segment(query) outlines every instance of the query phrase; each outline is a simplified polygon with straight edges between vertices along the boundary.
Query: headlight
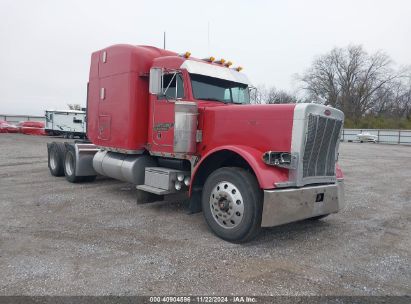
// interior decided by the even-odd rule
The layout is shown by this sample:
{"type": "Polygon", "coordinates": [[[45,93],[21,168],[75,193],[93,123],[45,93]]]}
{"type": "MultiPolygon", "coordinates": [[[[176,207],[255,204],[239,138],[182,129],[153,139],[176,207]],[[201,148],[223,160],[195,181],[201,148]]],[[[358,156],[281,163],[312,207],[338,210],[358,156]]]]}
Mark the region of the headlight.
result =
{"type": "Polygon", "coordinates": [[[176,181],[175,184],[175,189],[178,191],[182,189],[182,183],[178,181],[176,181]]]}
{"type": "Polygon", "coordinates": [[[297,156],[298,155],[287,152],[278,152],[268,151],[263,154],[262,158],[264,162],[268,165],[271,165],[285,168],[290,169],[296,169],[297,163],[297,156]]]}
{"type": "Polygon", "coordinates": [[[184,178],[184,182],[185,186],[189,186],[190,185],[190,181],[191,181],[189,176],[188,176],[184,178]]]}

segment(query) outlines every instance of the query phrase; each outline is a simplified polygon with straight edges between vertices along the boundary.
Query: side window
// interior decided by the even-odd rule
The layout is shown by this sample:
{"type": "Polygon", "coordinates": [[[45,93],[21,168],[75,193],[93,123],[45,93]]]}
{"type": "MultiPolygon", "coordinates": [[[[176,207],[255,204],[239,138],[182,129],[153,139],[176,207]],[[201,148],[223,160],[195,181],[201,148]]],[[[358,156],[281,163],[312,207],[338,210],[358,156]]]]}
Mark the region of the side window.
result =
{"type": "Polygon", "coordinates": [[[164,93],[165,96],[158,96],[158,99],[170,99],[174,100],[175,99],[180,99],[184,97],[184,86],[182,74],[178,73],[171,73],[169,74],[165,74],[163,77],[163,88],[165,92],[164,93]]]}
{"type": "Polygon", "coordinates": [[[249,92],[247,88],[235,87],[231,89],[232,96],[232,100],[237,103],[247,103],[249,99],[249,92]]]}
{"type": "Polygon", "coordinates": [[[77,123],[81,124],[82,122],[82,120],[81,119],[77,119],[77,117],[73,117],[73,123],[77,123]]]}
{"type": "Polygon", "coordinates": [[[231,94],[230,90],[232,89],[227,88],[226,90],[225,88],[224,95],[224,100],[227,101],[231,101],[231,94]]]}

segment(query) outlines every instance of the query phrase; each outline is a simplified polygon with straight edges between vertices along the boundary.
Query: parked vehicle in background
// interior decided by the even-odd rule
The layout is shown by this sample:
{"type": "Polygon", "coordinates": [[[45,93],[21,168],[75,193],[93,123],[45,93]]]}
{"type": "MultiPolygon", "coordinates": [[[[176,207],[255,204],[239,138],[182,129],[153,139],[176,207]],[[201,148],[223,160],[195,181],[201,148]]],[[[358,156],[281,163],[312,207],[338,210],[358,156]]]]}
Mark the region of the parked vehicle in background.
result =
{"type": "Polygon", "coordinates": [[[4,120],[0,120],[0,133],[8,133],[7,130],[8,123],[5,121],[4,120]]]}
{"type": "Polygon", "coordinates": [[[46,135],[45,128],[45,124],[44,122],[32,121],[22,121],[24,122],[20,122],[17,126],[19,130],[20,133],[30,135],[46,135]]]}
{"type": "Polygon", "coordinates": [[[363,142],[371,142],[376,143],[378,138],[378,136],[370,134],[371,133],[365,132],[361,132],[363,133],[357,134],[357,136],[358,140],[362,143],[363,142]]]}
{"type": "Polygon", "coordinates": [[[55,142],[48,144],[48,163],[51,174],[55,176],[65,175],[69,182],[92,181],[98,174],[135,184],[139,203],[162,200],[173,194],[186,195],[192,212],[202,210],[207,224],[216,235],[227,241],[236,242],[249,241],[257,235],[261,227],[269,227],[309,218],[318,219],[339,211],[344,204],[343,175],[337,164],[338,147],[345,115],[340,110],[317,104],[272,104],[258,105],[250,104],[250,82],[239,66],[231,69],[231,62],[211,57],[203,59],[192,58],[190,53],[179,54],[149,46],[115,45],[92,54],[87,99],[87,136],[91,142],[79,141],[72,143],[55,142]]]}
{"type": "Polygon", "coordinates": [[[10,122],[5,121],[1,120],[3,121],[0,121],[0,133],[18,133],[19,131],[18,127],[14,125],[9,123],[10,122]]]}
{"type": "Polygon", "coordinates": [[[45,112],[46,122],[45,127],[45,131],[47,135],[56,136],[62,135],[66,138],[75,138],[73,137],[85,138],[86,134],[86,111],[70,110],[46,110],[45,112]]]}

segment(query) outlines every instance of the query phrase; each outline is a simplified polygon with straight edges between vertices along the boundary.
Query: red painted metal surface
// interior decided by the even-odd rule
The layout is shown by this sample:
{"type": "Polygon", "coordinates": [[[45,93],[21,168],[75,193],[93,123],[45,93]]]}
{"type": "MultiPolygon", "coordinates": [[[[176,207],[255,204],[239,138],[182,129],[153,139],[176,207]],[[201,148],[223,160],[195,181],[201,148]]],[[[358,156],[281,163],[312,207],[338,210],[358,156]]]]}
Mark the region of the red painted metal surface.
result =
{"type": "MultiPolygon", "coordinates": [[[[88,92],[88,137],[95,145],[117,149],[123,152],[130,152],[146,149],[153,152],[173,157],[174,123],[174,103],[166,100],[160,100],[154,95],[148,93],[148,74],[151,67],[159,67],[171,70],[178,69],[186,59],[172,52],[145,46],[115,45],[92,54],[88,92]],[[172,127],[160,130],[154,128],[160,124],[167,124],[172,127]],[[99,96],[103,87],[103,96],[99,96]]],[[[289,181],[288,170],[266,165],[262,160],[262,154],[268,150],[287,152],[291,150],[293,116],[295,105],[291,104],[273,105],[236,105],[217,102],[194,100],[192,92],[190,78],[186,70],[182,70],[184,85],[184,100],[197,102],[199,111],[198,122],[198,129],[202,131],[202,142],[197,144],[195,154],[201,159],[192,172],[194,178],[197,169],[204,160],[215,152],[223,150],[230,150],[242,156],[254,170],[261,188],[268,189],[275,188],[274,183],[289,181]]],[[[337,165],[337,178],[342,177],[342,173],[337,165]]]]}
{"type": "Polygon", "coordinates": [[[92,54],[88,92],[88,123],[87,134],[89,139],[95,144],[99,146],[130,152],[144,149],[147,142],[148,110],[148,74],[155,57],[175,55],[175,53],[148,46],[115,45],[96,52],[92,54]],[[103,96],[101,95],[103,87],[103,96]]]}
{"type": "MultiPolygon", "coordinates": [[[[159,99],[154,95],[150,95],[149,100],[149,112],[148,114],[150,118],[148,124],[148,144],[149,150],[159,153],[173,153],[174,128],[170,128],[169,130],[155,131],[154,126],[160,123],[174,123],[174,103],[163,99],[159,99]]],[[[183,57],[173,55],[175,56],[160,57],[153,60],[153,67],[160,67],[169,70],[179,69],[182,64],[186,59],[183,57]]],[[[182,70],[184,90],[184,100],[193,101],[193,98],[188,73],[182,70]]]]}
{"type": "Polygon", "coordinates": [[[202,158],[206,158],[209,154],[222,149],[228,149],[241,155],[248,162],[255,172],[261,188],[267,189],[274,188],[274,182],[288,181],[288,169],[276,168],[265,164],[262,160],[262,154],[267,151],[271,150],[289,152],[291,149],[291,138],[294,109],[295,105],[225,105],[210,107],[200,102],[201,127],[203,132],[203,141],[197,146],[197,150],[202,158]]]}

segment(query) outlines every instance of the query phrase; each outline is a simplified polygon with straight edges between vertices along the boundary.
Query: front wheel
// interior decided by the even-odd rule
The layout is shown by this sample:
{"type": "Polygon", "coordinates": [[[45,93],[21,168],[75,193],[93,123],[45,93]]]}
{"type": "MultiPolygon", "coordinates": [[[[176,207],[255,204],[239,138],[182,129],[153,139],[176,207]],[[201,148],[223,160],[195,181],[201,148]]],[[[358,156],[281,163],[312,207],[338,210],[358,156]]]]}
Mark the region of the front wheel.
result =
{"type": "Polygon", "coordinates": [[[217,170],[210,175],[207,179],[204,186],[202,196],[202,208],[206,222],[210,228],[216,235],[225,240],[238,243],[250,241],[257,235],[261,227],[262,207],[262,192],[254,175],[242,168],[229,167],[225,167],[217,170]]]}

